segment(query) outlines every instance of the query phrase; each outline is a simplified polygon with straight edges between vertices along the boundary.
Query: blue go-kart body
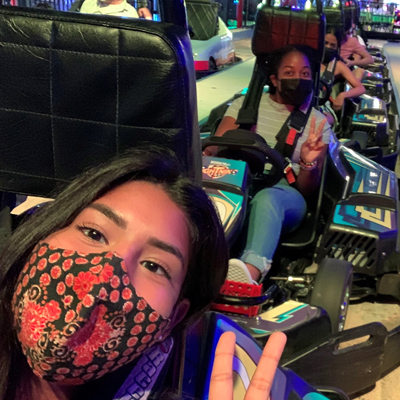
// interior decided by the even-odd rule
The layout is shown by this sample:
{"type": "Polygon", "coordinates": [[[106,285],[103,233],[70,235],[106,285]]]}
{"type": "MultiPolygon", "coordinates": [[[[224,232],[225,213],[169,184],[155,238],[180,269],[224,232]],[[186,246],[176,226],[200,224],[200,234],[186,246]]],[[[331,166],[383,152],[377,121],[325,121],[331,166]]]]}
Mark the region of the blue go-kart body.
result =
{"type": "MultiPolygon", "coordinates": [[[[375,293],[390,294],[399,298],[397,287],[392,280],[397,278],[398,206],[398,192],[397,179],[394,172],[348,148],[337,141],[330,144],[328,158],[324,171],[325,183],[322,196],[321,212],[323,225],[314,240],[314,262],[323,263],[326,258],[350,261],[353,265],[355,284],[367,277],[375,282],[375,289],[353,288],[356,295],[375,293]]],[[[284,287],[288,281],[296,282],[296,276],[286,278],[285,284],[276,288],[274,278],[266,281],[273,286],[264,293],[273,300],[261,307],[262,311],[257,315],[252,317],[236,314],[234,309],[229,308],[229,317],[237,323],[261,343],[265,343],[269,335],[276,330],[284,331],[288,337],[288,343],[282,358],[284,365],[288,365],[308,381],[315,385],[322,384],[335,386],[352,395],[372,385],[389,369],[398,363],[398,351],[392,351],[400,339],[397,328],[390,332],[378,323],[336,333],[332,336],[330,319],[322,304],[310,304],[310,293],[304,298],[296,294],[291,299],[284,287]],[[338,350],[340,343],[365,336],[370,336],[362,345],[351,346],[342,351],[338,350]],[[365,374],[366,368],[354,372],[354,361],[360,356],[373,373],[365,374]],[[345,378],[342,370],[348,370],[349,378],[345,378]],[[321,361],[327,366],[328,374],[322,366],[321,361]],[[363,352],[367,347],[371,352],[363,352]]],[[[217,207],[228,239],[231,243],[235,242],[244,223],[252,178],[247,163],[243,161],[203,156],[203,185],[217,207]]],[[[314,289],[316,282],[310,282],[310,292],[314,289]]],[[[307,280],[303,279],[301,285],[306,286],[307,280]]]]}

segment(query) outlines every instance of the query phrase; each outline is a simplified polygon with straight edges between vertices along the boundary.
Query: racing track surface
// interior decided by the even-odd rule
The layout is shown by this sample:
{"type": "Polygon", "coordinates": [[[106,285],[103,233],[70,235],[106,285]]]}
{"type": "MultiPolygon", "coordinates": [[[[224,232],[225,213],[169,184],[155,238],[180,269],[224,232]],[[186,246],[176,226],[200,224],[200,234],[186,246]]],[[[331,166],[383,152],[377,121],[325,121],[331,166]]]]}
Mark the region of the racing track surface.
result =
{"type": "MultiPolygon", "coordinates": [[[[236,55],[245,60],[231,67],[197,82],[199,115],[199,122],[204,123],[212,108],[222,103],[247,86],[251,75],[254,62],[251,52],[251,39],[242,39],[234,43],[236,55]]],[[[368,323],[378,321],[384,324],[389,331],[400,324],[400,307],[399,302],[379,302],[372,298],[365,301],[350,305],[346,325],[347,329],[368,323]]],[[[400,368],[397,368],[377,383],[374,389],[365,394],[357,396],[356,400],[400,400],[400,368]]],[[[386,43],[384,49],[391,73],[392,82],[395,88],[395,93],[398,109],[400,109],[400,43],[386,43]]],[[[381,47],[384,42],[370,39],[369,44],[381,47]]],[[[396,170],[398,177],[400,177],[399,159],[396,170]]]]}

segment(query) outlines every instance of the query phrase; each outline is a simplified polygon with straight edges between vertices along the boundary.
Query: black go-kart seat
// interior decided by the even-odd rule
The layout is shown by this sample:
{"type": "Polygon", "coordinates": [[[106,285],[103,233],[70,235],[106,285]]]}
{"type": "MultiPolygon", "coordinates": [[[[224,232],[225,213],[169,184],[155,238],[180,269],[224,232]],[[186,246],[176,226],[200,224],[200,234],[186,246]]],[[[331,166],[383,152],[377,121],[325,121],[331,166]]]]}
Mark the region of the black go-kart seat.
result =
{"type": "Polygon", "coordinates": [[[253,125],[257,123],[258,107],[264,86],[269,83],[268,61],[275,51],[287,45],[296,45],[306,51],[313,65],[315,90],[316,96],[319,78],[319,71],[324,49],[325,21],[322,11],[322,5],[318,0],[316,9],[305,10],[293,9],[289,7],[273,7],[269,2],[265,4],[258,10],[252,40],[252,51],[256,58],[256,62],[248,89],[241,109],[238,116],[237,122],[241,128],[249,129],[253,125]]]}
{"type": "Polygon", "coordinates": [[[177,12],[175,2],[171,1],[171,7],[165,7],[166,18],[161,22],[45,10],[41,9],[0,6],[0,124],[0,191],[43,196],[49,196],[87,168],[104,162],[128,148],[148,142],[157,143],[174,150],[182,162],[184,172],[200,182],[201,156],[196,106],[195,80],[192,55],[184,14],[177,12]],[[174,25],[171,15],[175,16],[180,25],[174,25]]]}

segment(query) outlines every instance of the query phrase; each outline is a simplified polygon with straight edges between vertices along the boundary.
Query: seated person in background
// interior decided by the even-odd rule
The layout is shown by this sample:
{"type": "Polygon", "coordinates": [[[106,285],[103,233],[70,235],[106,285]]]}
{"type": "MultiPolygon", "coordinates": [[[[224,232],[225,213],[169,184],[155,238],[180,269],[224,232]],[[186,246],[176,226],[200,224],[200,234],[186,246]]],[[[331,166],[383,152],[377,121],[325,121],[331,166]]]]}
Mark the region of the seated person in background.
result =
{"type": "MultiPolygon", "coordinates": [[[[142,355],[166,339],[173,329],[181,329],[215,299],[226,276],[228,260],[228,252],[223,230],[212,203],[204,191],[188,179],[180,176],[178,160],[167,150],[148,145],[144,148],[137,148],[107,164],[95,168],[79,177],[54,200],[38,210],[14,232],[0,258],[1,283],[0,288],[0,400],[110,400],[124,397],[117,392],[142,355]]],[[[262,373],[272,381],[286,339],[284,334],[275,332],[264,352],[264,356],[249,393],[260,395],[257,378],[262,373]]],[[[218,346],[229,353],[218,354],[217,360],[225,359],[225,366],[216,361],[210,390],[215,400],[225,399],[223,390],[232,389],[232,381],[225,380],[222,388],[220,376],[225,375],[227,358],[232,361],[235,338],[230,332],[222,337],[218,346]]],[[[128,381],[129,395],[142,397],[143,389],[128,381]]],[[[169,346],[165,342],[161,346],[165,355],[169,346]]],[[[262,391],[263,397],[269,397],[269,388],[262,391]]],[[[171,398],[166,387],[166,395],[159,398],[171,398]]]]}
{"type": "MultiPolygon", "coordinates": [[[[296,175],[296,188],[289,185],[285,177],[274,187],[264,188],[256,194],[249,204],[249,225],[246,233],[246,245],[240,260],[234,259],[230,260],[227,279],[249,283],[260,280],[269,270],[281,234],[295,230],[300,224],[306,213],[306,202],[304,196],[312,195],[319,187],[322,167],[332,132],[323,114],[313,108],[304,130],[297,143],[292,156],[293,171],[296,175]]],[[[263,137],[270,146],[274,147],[276,143],[276,136],[295,106],[300,106],[301,111],[306,112],[312,97],[312,72],[309,60],[306,55],[293,46],[287,46],[276,52],[271,66],[270,93],[263,93],[259,107],[256,132],[263,137]]],[[[227,131],[238,128],[236,120],[244,98],[242,97],[234,101],[227,111],[216,132],[216,136],[221,136],[227,131]]],[[[204,155],[212,155],[216,153],[216,147],[205,148],[204,155]]]]}
{"type": "MultiPolygon", "coordinates": [[[[342,61],[338,60],[334,61],[338,56],[338,45],[341,41],[340,31],[335,28],[330,28],[325,35],[325,49],[324,58],[321,67],[321,79],[327,71],[327,68],[336,68],[333,72],[335,78],[340,76],[353,88],[349,90],[341,92],[333,99],[331,99],[331,104],[334,111],[339,111],[342,107],[345,99],[348,98],[358,97],[365,93],[365,88],[359,80],[355,76],[351,70],[342,61]]],[[[335,116],[328,112],[325,114],[329,123],[333,125],[335,121],[335,116]]]]}
{"type": "Polygon", "coordinates": [[[141,18],[148,19],[152,20],[152,15],[147,7],[142,7],[137,10],[125,0],[85,0],[81,6],[79,11],[83,13],[96,14],[110,15],[127,17],[134,18],[141,18]]]}
{"type": "MultiPolygon", "coordinates": [[[[340,44],[340,55],[348,67],[351,68],[355,66],[360,67],[365,67],[374,62],[373,58],[368,52],[365,47],[361,45],[357,38],[352,36],[352,30],[348,29],[345,33],[343,38],[340,44]]],[[[365,69],[361,68],[356,68],[353,72],[356,77],[361,81],[365,73],[365,69]]]]}

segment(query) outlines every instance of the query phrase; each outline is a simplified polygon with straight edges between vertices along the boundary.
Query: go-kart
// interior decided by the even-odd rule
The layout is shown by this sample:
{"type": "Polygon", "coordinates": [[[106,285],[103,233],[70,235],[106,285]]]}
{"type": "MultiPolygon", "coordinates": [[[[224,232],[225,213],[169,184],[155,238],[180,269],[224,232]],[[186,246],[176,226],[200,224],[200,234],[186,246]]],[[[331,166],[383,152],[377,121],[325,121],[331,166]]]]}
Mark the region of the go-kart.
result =
{"type": "MultiPolygon", "coordinates": [[[[195,108],[195,79],[184,9],[173,10],[176,1],[164,4],[163,22],[132,20],[26,8],[0,6],[0,40],[8,45],[1,46],[0,85],[2,92],[1,109],[2,139],[0,147],[0,187],[3,192],[51,197],[55,190],[66,185],[77,174],[110,158],[127,148],[150,140],[174,150],[182,162],[182,173],[199,182],[201,154],[195,108]],[[74,75],[78,82],[67,79],[78,70],[82,75],[74,75]],[[114,47],[116,38],[122,38],[118,43],[118,53],[114,47]],[[154,118],[144,118],[150,109],[154,118]],[[138,39],[147,46],[136,46],[138,39]],[[110,112],[98,114],[99,108],[110,112]],[[165,88],[160,95],[159,87],[165,88]],[[119,71],[130,71],[126,75],[119,71]]],[[[165,348],[161,346],[148,353],[133,375],[128,375],[125,395],[140,397],[148,386],[148,377],[165,357],[165,348]]],[[[292,397],[310,399],[311,393],[318,394],[312,387],[291,373],[279,372],[275,389],[277,398],[288,399],[292,397]]],[[[260,349],[232,322],[222,317],[228,329],[237,330],[240,343],[248,347],[254,364],[260,349]]],[[[13,223],[8,207],[3,207],[0,214],[2,243],[13,223]]],[[[172,373],[172,382],[180,381],[177,369],[169,368],[172,373]]],[[[220,331],[213,324],[206,329],[217,337],[220,331]]],[[[188,364],[179,359],[179,363],[186,369],[188,364]]],[[[193,350],[189,357],[197,357],[193,350]]],[[[156,393],[153,398],[161,398],[156,393]]]]}
{"type": "MultiPolygon", "coordinates": [[[[274,258],[275,268],[265,282],[262,293],[247,285],[227,282],[223,289],[223,294],[216,308],[226,313],[260,341],[265,341],[269,334],[277,329],[285,331],[289,337],[289,345],[283,357],[292,366],[303,356],[302,366],[308,351],[313,352],[313,342],[321,340],[319,335],[327,334],[323,310],[327,311],[333,331],[337,332],[334,340],[327,339],[324,343],[326,357],[342,339],[360,334],[369,335],[366,331],[371,328],[376,336],[377,352],[386,333],[378,327],[368,327],[351,332],[340,332],[350,294],[351,279],[344,263],[353,264],[356,283],[363,283],[360,277],[372,276],[375,283],[372,287],[359,287],[352,293],[358,297],[372,293],[390,294],[398,298],[400,294],[391,280],[397,278],[397,224],[398,200],[397,179],[394,173],[381,165],[344,146],[338,141],[333,141],[330,146],[322,180],[324,184],[302,227],[288,237],[283,237],[281,247],[274,258]],[[314,263],[320,263],[318,275],[304,274],[304,268],[314,263]]],[[[239,131],[228,132],[222,137],[211,136],[203,141],[203,149],[209,146],[219,146],[219,152],[225,158],[203,157],[203,185],[215,202],[222,218],[228,240],[234,245],[245,218],[248,193],[252,193],[254,185],[272,184],[281,178],[282,174],[273,181],[264,182],[272,177],[263,175],[264,163],[272,162],[277,173],[284,165],[264,143],[260,144],[254,134],[241,135],[240,128],[254,125],[260,96],[268,73],[264,68],[263,52],[256,46],[261,42],[263,51],[273,50],[272,38],[277,39],[275,21],[285,23],[298,33],[295,23],[302,18],[293,10],[263,5],[259,10],[253,38],[253,51],[256,56],[256,66],[238,118],[239,131]],[[262,20],[264,24],[261,29],[256,25],[262,20]]],[[[348,393],[354,393],[370,385],[365,378],[358,377],[345,383],[332,377],[332,384],[343,389],[348,393]]],[[[212,112],[207,125],[215,130],[227,107],[225,103],[212,112]]],[[[313,382],[325,382],[314,368],[313,382]]],[[[284,45],[283,34],[280,30],[278,46],[284,45]]]]}
{"type": "MultiPolygon", "coordinates": [[[[161,9],[163,22],[129,20],[15,7],[0,7],[0,38],[5,45],[0,48],[2,61],[0,69],[2,140],[0,144],[0,187],[1,191],[50,197],[54,191],[70,182],[75,175],[90,167],[107,160],[127,148],[150,140],[173,149],[182,161],[182,172],[198,181],[201,169],[201,157],[196,112],[194,72],[184,10],[178,2],[165,1],[161,9]],[[120,38],[118,45],[119,54],[114,50],[115,38],[120,38]],[[136,46],[138,40],[147,46],[136,46]],[[98,109],[110,111],[100,114],[98,109]]],[[[313,376],[313,385],[322,373],[331,387],[336,374],[336,381],[344,380],[337,364],[343,369],[353,367],[354,361],[361,360],[366,368],[351,371],[351,382],[346,381],[346,391],[353,392],[375,381],[380,375],[400,359],[397,332],[388,333],[374,325],[332,336],[329,316],[320,308],[307,305],[294,310],[284,310],[276,317],[271,317],[275,324],[292,320],[292,351],[284,361],[296,368],[309,362],[318,367],[318,377],[313,376]],[[368,354],[359,354],[360,347],[337,351],[338,342],[362,335],[373,335],[361,349],[369,348],[368,354]],[[302,310],[309,318],[311,328],[307,331],[301,321],[295,324],[294,311],[297,317],[302,310]],[[325,326],[317,336],[312,328],[313,323],[325,326]],[[301,339],[308,340],[308,347],[301,343],[301,339]],[[389,353],[382,357],[385,348],[389,353]]],[[[319,398],[314,390],[302,380],[293,379],[288,375],[278,386],[281,390],[278,399],[319,398]]],[[[0,214],[2,233],[8,229],[7,207],[0,214]]],[[[311,367],[304,367],[299,375],[315,373],[311,367]]],[[[191,357],[196,357],[194,346],[186,347],[191,357]]],[[[215,325],[205,328],[210,335],[214,335],[215,325]]],[[[181,374],[175,373],[172,378],[182,383],[181,374]]],[[[336,394],[328,398],[345,399],[345,395],[336,394]]],[[[138,375],[128,383],[137,384],[138,375]]],[[[208,343],[203,343],[201,349],[208,349],[208,343]]]]}
{"type": "Polygon", "coordinates": [[[227,27],[224,22],[218,15],[218,11],[219,3],[212,0],[188,0],[186,4],[189,28],[191,39],[195,69],[198,77],[207,72],[213,72],[225,65],[235,62],[235,52],[233,46],[233,37],[232,33],[227,27]]]}

